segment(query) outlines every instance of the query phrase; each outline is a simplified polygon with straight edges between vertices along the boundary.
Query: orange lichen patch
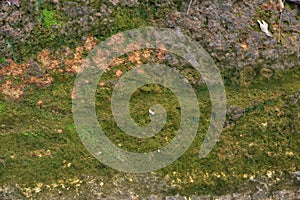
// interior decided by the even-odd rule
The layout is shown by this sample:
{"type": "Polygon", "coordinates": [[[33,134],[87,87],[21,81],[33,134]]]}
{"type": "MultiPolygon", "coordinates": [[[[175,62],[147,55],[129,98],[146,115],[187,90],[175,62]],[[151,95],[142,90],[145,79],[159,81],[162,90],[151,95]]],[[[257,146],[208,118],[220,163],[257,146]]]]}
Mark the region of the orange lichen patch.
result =
{"type": "Polygon", "coordinates": [[[90,51],[95,47],[96,47],[97,43],[96,39],[92,36],[88,36],[85,42],[84,41],[84,46],[85,50],[90,51]]]}
{"type": "Polygon", "coordinates": [[[126,63],[126,59],[124,58],[116,58],[118,59],[114,59],[110,65],[111,67],[118,66],[122,64],[125,64],[126,63]]]}
{"type": "Polygon", "coordinates": [[[44,102],[43,100],[39,100],[36,104],[36,106],[38,109],[42,109],[42,104],[43,106],[44,102]]]}
{"type": "Polygon", "coordinates": [[[75,54],[74,55],[74,59],[81,59],[82,58],[81,54],[83,53],[84,49],[84,47],[80,46],[78,47],[76,47],[75,54]]]}
{"type": "Polygon", "coordinates": [[[76,65],[74,64],[74,60],[68,59],[66,59],[65,64],[66,67],[65,71],[69,73],[77,73],[75,72],[80,71],[78,65],[76,65]]]}
{"type": "Polygon", "coordinates": [[[122,76],[123,72],[121,70],[117,70],[116,73],[117,78],[118,77],[122,76]]]}
{"type": "MultiPolygon", "coordinates": [[[[130,63],[137,64],[142,64],[140,63],[152,60],[150,61],[155,61],[159,62],[163,60],[165,55],[166,50],[156,49],[157,50],[151,49],[146,49],[142,50],[138,50],[127,54],[127,58],[117,58],[113,60],[109,66],[111,68],[121,65],[126,65],[130,63]]],[[[133,68],[132,66],[129,68],[133,68]]]]}
{"type": "Polygon", "coordinates": [[[40,87],[46,87],[50,85],[53,81],[53,79],[49,74],[45,74],[44,76],[40,78],[35,76],[31,76],[30,79],[23,79],[24,83],[27,84],[34,84],[40,87]]]}
{"type": "Polygon", "coordinates": [[[24,89],[25,85],[23,84],[17,84],[13,85],[11,80],[7,80],[0,88],[0,92],[5,95],[14,100],[17,100],[21,98],[21,97],[24,93],[24,89]]]}
{"type": "Polygon", "coordinates": [[[165,55],[166,51],[161,49],[157,49],[156,52],[156,56],[159,60],[159,61],[163,60],[165,55]]]}
{"type": "Polygon", "coordinates": [[[9,76],[15,76],[24,74],[24,70],[25,71],[28,69],[29,65],[29,63],[25,63],[20,65],[16,63],[11,59],[8,59],[9,65],[4,67],[0,70],[0,74],[2,75],[9,76]]]}
{"type": "Polygon", "coordinates": [[[55,132],[59,133],[63,133],[63,130],[61,129],[59,129],[55,132]]]}
{"type": "Polygon", "coordinates": [[[99,85],[100,86],[102,87],[105,86],[105,82],[100,82],[99,85]]]}
{"type": "Polygon", "coordinates": [[[151,49],[147,49],[143,51],[142,52],[141,54],[143,58],[148,59],[149,59],[151,55],[153,52],[153,50],[151,49]]]}
{"type": "Polygon", "coordinates": [[[245,50],[248,50],[249,49],[249,45],[247,43],[243,43],[239,45],[245,50]]]}
{"type": "Polygon", "coordinates": [[[84,48],[82,47],[78,47],[77,46],[76,51],[74,55],[74,58],[72,59],[66,59],[65,64],[66,68],[65,71],[69,73],[74,73],[76,74],[82,72],[82,64],[84,59],[83,58],[81,55],[82,55],[84,48]]]}
{"type": "Polygon", "coordinates": [[[59,68],[60,64],[61,64],[56,58],[52,56],[50,51],[46,50],[44,50],[37,56],[38,60],[46,70],[51,70],[59,68]]]}
{"type": "Polygon", "coordinates": [[[140,64],[141,64],[141,55],[140,51],[134,51],[136,52],[131,52],[133,53],[128,54],[128,60],[133,63],[140,64]]]}
{"type": "MultiPolygon", "coordinates": [[[[84,51],[91,51],[97,44],[96,39],[92,36],[88,36],[83,46],[77,47],[73,57],[71,51],[69,47],[64,48],[62,54],[60,54],[63,61],[60,62],[49,50],[42,50],[37,57],[40,69],[41,67],[46,74],[42,77],[32,76],[24,76],[30,68],[30,61],[22,64],[17,64],[11,59],[7,59],[10,64],[0,69],[0,76],[11,76],[15,78],[21,78],[23,83],[18,85],[13,85],[11,81],[8,81],[1,86],[0,91],[3,94],[13,99],[19,99],[23,94],[23,90],[26,85],[30,84],[34,84],[40,87],[44,87],[48,86],[53,82],[53,78],[47,73],[50,71],[56,70],[60,72],[64,72],[63,69],[60,68],[61,64],[65,64],[66,67],[65,72],[77,74],[81,72],[83,67],[82,66],[84,59],[82,55],[84,51]]],[[[42,104],[39,104],[38,107],[41,107],[42,104]]]]}
{"type": "Polygon", "coordinates": [[[66,72],[76,74],[81,72],[82,71],[81,62],[79,61],[70,60],[66,60],[65,62],[66,68],[65,70],[66,72]]]}
{"type": "MultiPolygon", "coordinates": [[[[40,87],[46,87],[53,83],[53,77],[49,75],[50,71],[56,70],[61,73],[65,72],[75,74],[81,73],[85,67],[91,66],[90,60],[83,59],[83,54],[87,53],[97,46],[97,40],[92,36],[88,36],[83,46],[76,47],[74,55],[68,46],[60,50],[60,59],[48,50],[41,51],[37,57],[38,64],[39,64],[38,68],[45,74],[41,77],[36,76],[31,73],[31,60],[25,63],[19,64],[15,63],[12,59],[7,59],[10,64],[0,69],[0,77],[12,77],[15,79],[21,79],[23,83],[17,84],[12,84],[12,81],[8,81],[2,84],[0,88],[1,93],[13,99],[19,99],[24,94],[23,89],[30,84],[34,84],[40,87]],[[60,68],[61,65],[65,65],[65,69],[60,68]]],[[[164,45],[159,46],[163,49],[153,49],[135,50],[140,48],[139,43],[132,43],[121,49],[123,38],[122,33],[120,35],[109,42],[121,52],[131,52],[124,56],[113,60],[109,66],[111,68],[121,65],[125,65],[132,69],[136,65],[131,65],[132,63],[138,65],[150,61],[159,61],[163,60],[165,54],[164,45]]],[[[107,70],[106,62],[111,52],[108,50],[97,49],[97,56],[92,58],[93,65],[102,69],[107,70]]],[[[116,70],[116,76],[121,77],[123,72],[120,70],[116,70]]],[[[38,102],[37,107],[41,109],[43,102],[38,102]]],[[[76,98],[76,94],[72,93],[72,98],[76,98]]],[[[98,85],[104,86],[106,82],[103,82],[98,85]]],[[[143,73],[141,70],[139,73],[143,73]]]]}

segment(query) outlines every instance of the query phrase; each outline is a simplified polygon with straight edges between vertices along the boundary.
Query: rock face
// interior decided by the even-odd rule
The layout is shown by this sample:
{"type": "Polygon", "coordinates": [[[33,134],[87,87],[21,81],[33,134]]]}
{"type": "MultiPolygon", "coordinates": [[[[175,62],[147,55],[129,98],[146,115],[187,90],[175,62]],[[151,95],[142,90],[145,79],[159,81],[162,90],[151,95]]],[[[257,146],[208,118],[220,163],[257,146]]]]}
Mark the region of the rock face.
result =
{"type": "Polygon", "coordinates": [[[200,43],[211,55],[219,68],[243,68],[247,66],[258,66],[285,69],[296,67],[300,65],[300,33],[300,28],[299,7],[286,3],[282,15],[279,11],[276,4],[272,4],[267,1],[252,1],[250,4],[245,1],[233,1],[229,0],[221,1],[213,0],[215,1],[194,1],[189,11],[188,15],[184,12],[175,12],[169,16],[167,23],[170,28],[178,27],[200,43]],[[257,20],[265,20],[269,25],[269,30],[273,33],[273,37],[269,37],[260,30],[257,20]]]}
{"type": "MultiPolygon", "coordinates": [[[[229,0],[220,1],[216,0],[210,1],[206,0],[200,1],[192,1],[188,16],[186,12],[190,1],[171,1],[167,0],[161,1],[148,1],[145,3],[134,0],[111,0],[106,2],[101,5],[95,1],[90,1],[90,3],[78,2],[74,0],[69,2],[59,1],[54,1],[54,5],[58,14],[56,20],[66,20],[59,29],[53,23],[53,33],[48,30],[50,37],[55,38],[55,42],[61,37],[70,38],[76,34],[75,40],[82,38],[84,39],[88,34],[99,34],[100,27],[104,26],[108,29],[113,28],[115,21],[115,16],[112,14],[116,7],[122,6],[131,9],[142,5],[154,4],[157,9],[169,9],[162,17],[167,19],[159,19],[159,26],[174,28],[178,28],[199,42],[210,54],[220,68],[236,68],[240,69],[246,66],[256,66],[280,69],[289,69],[300,65],[300,26],[299,7],[295,4],[286,2],[282,14],[278,8],[277,1],[270,2],[270,1],[259,0],[248,3],[244,0],[237,1],[229,0]],[[257,20],[263,20],[267,22],[272,33],[273,37],[268,36],[260,30],[257,20]]],[[[20,43],[24,44],[29,42],[34,43],[36,35],[41,36],[36,32],[43,30],[41,22],[45,20],[40,14],[44,6],[31,2],[28,4],[22,2],[19,9],[14,6],[10,6],[2,0],[0,12],[0,54],[9,57],[18,57],[17,53],[11,51],[20,43]]],[[[39,46],[43,46],[42,42],[39,46]]]]}
{"type": "Polygon", "coordinates": [[[294,3],[298,5],[300,5],[300,1],[298,0],[287,0],[290,2],[294,3]]]}

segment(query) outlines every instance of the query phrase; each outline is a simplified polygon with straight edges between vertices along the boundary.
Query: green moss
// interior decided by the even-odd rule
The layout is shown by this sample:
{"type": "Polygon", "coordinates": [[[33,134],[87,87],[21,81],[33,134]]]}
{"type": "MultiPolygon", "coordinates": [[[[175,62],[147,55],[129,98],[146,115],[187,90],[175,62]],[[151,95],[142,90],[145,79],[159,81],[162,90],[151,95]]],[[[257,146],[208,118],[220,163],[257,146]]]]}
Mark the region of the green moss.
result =
{"type": "Polygon", "coordinates": [[[44,26],[47,27],[49,27],[53,25],[58,25],[56,26],[61,27],[62,23],[61,25],[61,22],[59,22],[55,15],[55,11],[50,11],[46,9],[45,8],[42,12],[42,16],[43,16],[42,18],[44,22],[44,26]]]}
{"type": "Polygon", "coordinates": [[[25,136],[32,137],[36,137],[40,135],[41,133],[41,131],[36,131],[34,132],[24,132],[23,135],[25,136]]]}
{"type": "Polygon", "coordinates": [[[0,114],[3,110],[4,106],[2,102],[0,100],[0,114]]]}
{"type": "MultiPolygon", "coordinates": [[[[201,118],[198,134],[189,150],[179,159],[171,165],[156,172],[163,177],[168,176],[167,184],[178,186],[165,192],[169,195],[178,193],[187,195],[198,194],[222,194],[251,187],[247,182],[248,178],[243,178],[245,174],[249,176],[262,176],[269,170],[284,174],[298,167],[295,163],[300,162],[299,135],[296,134],[299,126],[299,120],[297,120],[297,106],[288,106],[285,101],[286,97],[299,89],[299,70],[278,73],[269,79],[261,79],[258,74],[248,86],[245,93],[242,87],[238,90],[233,86],[226,86],[228,105],[234,104],[246,110],[244,116],[235,123],[224,129],[219,141],[207,158],[199,160],[198,152],[209,124],[210,110],[210,103],[208,91],[205,86],[195,86],[196,92],[200,102],[201,118]],[[285,152],[294,152],[294,156],[290,157],[285,152]],[[266,128],[261,124],[267,123],[266,128]],[[279,115],[279,111],[285,114],[279,115]]],[[[20,104],[5,102],[5,112],[0,112],[1,127],[0,155],[10,165],[1,168],[0,182],[7,184],[14,182],[32,187],[37,182],[48,184],[65,178],[65,180],[83,175],[93,176],[106,181],[108,188],[103,192],[109,194],[109,188],[113,186],[113,182],[109,179],[118,172],[106,167],[93,158],[87,151],[76,133],[72,119],[70,92],[73,86],[74,76],[58,74],[53,74],[55,78],[54,84],[43,90],[31,85],[26,91],[26,98],[20,104]],[[47,150],[51,151],[51,156],[36,157],[31,154],[38,150],[44,155],[47,150]],[[44,100],[41,110],[35,106],[38,100],[44,100]],[[66,163],[72,163],[71,167],[66,167],[66,163]],[[58,133],[59,128],[62,132],[58,133]]],[[[116,145],[121,144],[124,149],[137,152],[151,151],[166,145],[166,135],[171,141],[179,124],[179,116],[176,99],[170,91],[160,86],[151,84],[138,89],[133,95],[130,104],[132,117],[137,123],[144,124],[149,123],[148,107],[156,103],[162,103],[168,112],[168,121],[161,133],[145,141],[130,137],[119,130],[114,121],[110,109],[110,98],[113,85],[98,88],[96,96],[96,106],[100,124],[107,135],[116,145]]],[[[103,81],[116,81],[115,72],[119,68],[125,73],[129,66],[120,66],[104,74],[103,81]]],[[[141,195],[148,195],[147,191],[142,191],[141,195]]]]}
{"type": "Polygon", "coordinates": [[[0,60],[0,64],[4,63],[6,60],[6,58],[5,57],[1,57],[0,60]]]}

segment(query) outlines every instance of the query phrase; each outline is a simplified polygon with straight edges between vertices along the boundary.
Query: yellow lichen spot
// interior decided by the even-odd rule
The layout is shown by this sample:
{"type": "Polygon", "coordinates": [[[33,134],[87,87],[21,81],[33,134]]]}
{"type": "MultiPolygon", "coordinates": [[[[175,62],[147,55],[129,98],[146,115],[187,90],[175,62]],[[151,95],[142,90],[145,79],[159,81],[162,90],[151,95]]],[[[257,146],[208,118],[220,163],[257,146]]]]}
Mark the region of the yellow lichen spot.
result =
{"type": "Polygon", "coordinates": [[[221,172],[221,175],[224,177],[226,177],[226,174],[223,172],[221,172]]]}
{"type": "Polygon", "coordinates": [[[290,156],[294,156],[294,153],[290,151],[286,151],[285,155],[290,156]]]}
{"type": "Polygon", "coordinates": [[[267,176],[268,178],[272,178],[273,174],[273,172],[271,171],[267,171],[267,176]]]}
{"type": "Polygon", "coordinates": [[[254,142],[253,144],[252,142],[247,145],[250,147],[254,146],[254,142]]]}

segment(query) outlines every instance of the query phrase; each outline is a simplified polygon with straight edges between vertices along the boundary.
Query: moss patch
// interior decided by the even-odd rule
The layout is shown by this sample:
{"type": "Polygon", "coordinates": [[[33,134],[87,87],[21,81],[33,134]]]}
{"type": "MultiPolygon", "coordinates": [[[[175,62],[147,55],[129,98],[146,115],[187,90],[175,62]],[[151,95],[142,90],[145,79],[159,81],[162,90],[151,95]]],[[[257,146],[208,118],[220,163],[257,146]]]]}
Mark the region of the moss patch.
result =
{"type": "Polygon", "coordinates": [[[45,27],[49,27],[53,25],[58,25],[56,26],[61,27],[62,23],[61,25],[61,22],[59,22],[56,16],[55,11],[51,11],[51,10],[44,9],[42,12],[43,20],[45,27]]]}
{"type": "MultiPolygon", "coordinates": [[[[210,102],[208,92],[205,86],[194,85],[200,103],[201,119],[197,137],[188,151],[179,159],[171,165],[156,172],[168,186],[166,194],[179,193],[184,195],[201,194],[223,194],[229,192],[241,191],[252,186],[248,179],[252,177],[272,176],[267,180],[273,184],[276,176],[280,181],[276,181],[276,187],[281,184],[286,184],[282,176],[298,169],[300,161],[299,150],[299,125],[298,104],[292,105],[287,104],[287,98],[299,89],[299,70],[282,72],[276,71],[276,75],[268,78],[258,75],[254,77],[249,85],[237,87],[229,84],[226,88],[228,101],[228,105],[236,105],[245,110],[244,116],[224,129],[219,141],[207,158],[199,160],[198,153],[209,123],[210,113],[210,102]]],[[[93,158],[87,151],[76,133],[72,119],[70,94],[75,76],[65,74],[53,73],[55,79],[52,85],[45,89],[40,89],[33,85],[29,86],[26,91],[26,97],[21,103],[15,103],[3,101],[5,112],[0,112],[1,152],[0,157],[5,160],[5,165],[0,167],[1,173],[0,183],[5,184],[11,184],[15,182],[19,184],[34,187],[40,182],[50,185],[61,180],[67,185],[70,178],[86,176],[97,177],[94,181],[106,180],[107,189],[103,192],[109,194],[115,183],[109,180],[120,173],[103,165],[93,158]],[[43,105],[37,106],[38,100],[43,100],[43,105]]],[[[160,148],[168,143],[176,133],[176,128],[180,119],[176,101],[169,90],[157,85],[146,85],[135,92],[131,100],[131,114],[137,123],[145,124],[149,123],[148,107],[155,102],[163,104],[168,112],[168,121],[162,132],[154,137],[144,141],[130,137],[120,131],[113,120],[109,105],[113,84],[117,80],[116,71],[121,70],[124,74],[131,64],[114,67],[103,76],[104,86],[99,86],[96,95],[96,105],[99,121],[108,137],[117,145],[125,149],[138,152],[145,152],[160,148]]],[[[142,197],[150,194],[145,190],[139,191],[142,197]]]]}

